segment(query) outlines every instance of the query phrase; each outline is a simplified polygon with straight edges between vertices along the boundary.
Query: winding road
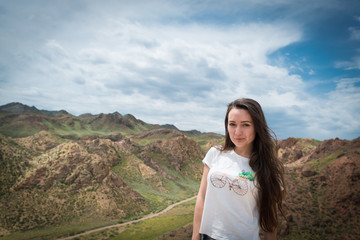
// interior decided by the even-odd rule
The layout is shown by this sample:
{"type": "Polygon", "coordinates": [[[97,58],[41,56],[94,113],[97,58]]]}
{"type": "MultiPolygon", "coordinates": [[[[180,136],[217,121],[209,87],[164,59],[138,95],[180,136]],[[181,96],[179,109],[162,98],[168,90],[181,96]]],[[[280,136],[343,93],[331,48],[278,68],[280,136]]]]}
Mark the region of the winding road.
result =
{"type": "Polygon", "coordinates": [[[90,230],[71,236],[63,238],[59,238],[58,240],[66,240],[75,238],[81,236],[89,234],[95,232],[103,230],[127,225],[143,221],[160,215],[170,210],[176,206],[182,204],[191,200],[195,199],[198,196],[193,196],[193,197],[186,199],[168,206],[167,208],[157,213],[152,213],[143,217],[139,219],[126,222],[118,224],[111,225],[103,227],[90,230]]]}

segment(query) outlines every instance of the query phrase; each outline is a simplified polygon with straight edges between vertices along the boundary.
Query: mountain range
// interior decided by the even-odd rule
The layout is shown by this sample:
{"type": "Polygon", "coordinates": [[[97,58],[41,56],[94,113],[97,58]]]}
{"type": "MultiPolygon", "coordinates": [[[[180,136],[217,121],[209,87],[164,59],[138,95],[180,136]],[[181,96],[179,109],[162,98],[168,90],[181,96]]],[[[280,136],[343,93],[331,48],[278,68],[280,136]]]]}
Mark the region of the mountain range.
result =
{"type": "MultiPolygon", "coordinates": [[[[198,131],[182,131],[171,125],[148,124],[129,114],[123,116],[117,112],[109,114],[86,114],[75,116],[63,110],[57,111],[41,110],[18,103],[11,103],[0,107],[0,235],[0,239],[51,239],[72,234],[97,227],[130,220],[158,211],[175,202],[196,195],[202,171],[202,160],[209,147],[223,143],[223,136],[215,133],[202,133],[198,131]]],[[[285,165],[287,197],[284,205],[286,214],[279,229],[279,239],[356,239],[360,234],[359,226],[360,220],[360,139],[349,140],[333,139],[319,141],[312,139],[289,138],[278,141],[278,155],[285,165]]],[[[190,239],[191,229],[191,221],[183,226],[163,234],[159,239],[190,239]]]]}
{"type": "Polygon", "coordinates": [[[74,116],[64,111],[45,111],[18,103],[12,103],[0,107],[0,214],[0,234],[5,235],[9,233],[66,224],[90,226],[110,223],[116,221],[126,221],[164,208],[168,205],[182,199],[195,195],[202,170],[201,160],[209,142],[222,141],[222,135],[192,131],[181,131],[171,125],[153,125],[145,123],[131,115],[122,116],[118,113],[93,115],[89,114],[74,116]]]}

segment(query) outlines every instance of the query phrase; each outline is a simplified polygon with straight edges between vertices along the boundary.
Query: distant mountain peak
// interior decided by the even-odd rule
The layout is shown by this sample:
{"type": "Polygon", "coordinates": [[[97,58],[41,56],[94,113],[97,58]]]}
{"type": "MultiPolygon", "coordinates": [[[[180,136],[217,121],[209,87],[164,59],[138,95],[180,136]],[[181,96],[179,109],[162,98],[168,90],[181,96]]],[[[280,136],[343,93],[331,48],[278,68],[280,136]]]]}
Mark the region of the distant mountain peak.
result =
{"type": "Polygon", "coordinates": [[[0,110],[14,113],[35,112],[38,113],[41,111],[37,109],[37,108],[33,106],[31,107],[27,105],[17,102],[13,102],[2,106],[0,106],[0,110]]]}
{"type": "Polygon", "coordinates": [[[135,116],[131,114],[127,114],[123,117],[130,119],[135,120],[137,120],[135,116]]]}
{"type": "Polygon", "coordinates": [[[175,125],[171,124],[164,124],[160,126],[163,128],[165,128],[175,130],[180,131],[175,125]]]}
{"type": "Polygon", "coordinates": [[[23,104],[19,102],[14,102],[1,106],[0,107],[0,111],[4,111],[7,112],[20,114],[23,113],[30,113],[43,114],[50,115],[65,114],[69,114],[66,110],[52,111],[44,110],[40,110],[34,106],[30,106],[23,104]]]}
{"type": "Polygon", "coordinates": [[[123,115],[116,111],[112,113],[103,113],[95,114],[87,113],[75,116],[64,110],[40,110],[33,106],[32,107],[18,102],[13,102],[0,107],[0,133],[14,137],[23,137],[31,135],[42,130],[50,131],[53,134],[70,138],[81,137],[85,135],[106,135],[122,133],[124,135],[134,134],[160,128],[164,128],[180,132],[188,136],[196,136],[202,133],[196,130],[188,131],[181,131],[175,126],[171,124],[166,124],[162,125],[156,124],[149,124],[131,114],[123,115]]]}

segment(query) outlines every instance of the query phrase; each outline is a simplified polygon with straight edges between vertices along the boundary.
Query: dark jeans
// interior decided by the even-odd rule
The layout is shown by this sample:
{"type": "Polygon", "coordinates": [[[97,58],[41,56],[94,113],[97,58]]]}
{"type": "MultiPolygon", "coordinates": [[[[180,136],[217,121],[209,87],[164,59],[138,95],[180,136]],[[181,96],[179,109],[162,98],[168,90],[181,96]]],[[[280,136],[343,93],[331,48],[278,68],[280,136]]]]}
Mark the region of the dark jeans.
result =
{"type": "Polygon", "coordinates": [[[215,239],[208,236],[204,234],[202,235],[201,236],[201,240],[215,240],[215,239]]]}

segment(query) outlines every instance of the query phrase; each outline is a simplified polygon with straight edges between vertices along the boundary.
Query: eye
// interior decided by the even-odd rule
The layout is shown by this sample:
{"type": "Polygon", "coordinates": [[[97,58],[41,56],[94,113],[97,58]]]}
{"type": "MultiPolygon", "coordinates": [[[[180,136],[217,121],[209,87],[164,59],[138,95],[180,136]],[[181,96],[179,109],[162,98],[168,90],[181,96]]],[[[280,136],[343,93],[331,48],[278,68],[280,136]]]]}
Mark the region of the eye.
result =
{"type": "Polygon", "coordinates": [[[230,123],[227,125],[232,126],[236,126],[236,124],[234,123],[230,123]]]}

